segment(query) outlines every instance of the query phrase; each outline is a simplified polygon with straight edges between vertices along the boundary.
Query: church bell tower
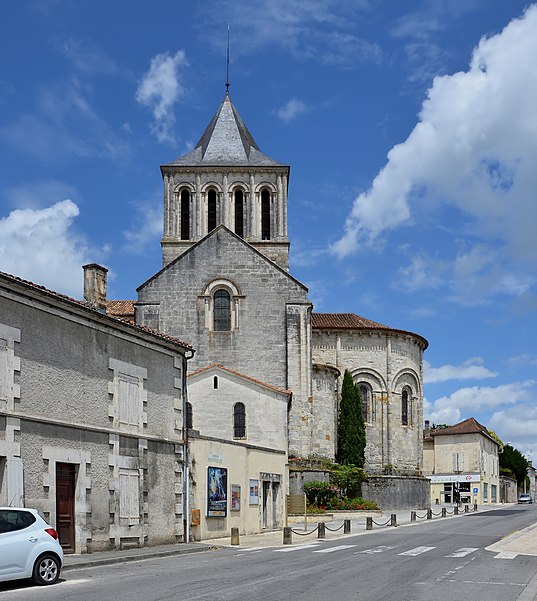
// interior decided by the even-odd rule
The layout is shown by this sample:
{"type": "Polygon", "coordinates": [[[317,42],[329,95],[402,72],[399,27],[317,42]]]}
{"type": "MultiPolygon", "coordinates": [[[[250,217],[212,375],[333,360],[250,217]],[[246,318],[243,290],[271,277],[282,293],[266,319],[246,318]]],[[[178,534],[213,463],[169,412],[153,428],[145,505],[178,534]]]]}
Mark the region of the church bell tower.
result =
{"type": "Polygon", "coordinates": [[[162,242],[163,266],[182,254],[218,226],[222,224],[249,243],[283,269],[288,270],[289,243],[287,227],[287,193],[290,167],[275,161],[261,152],[226,91],[225,98],[194,149],[173,162],[160,166],[164,182],[164,228],[162,242]]]}

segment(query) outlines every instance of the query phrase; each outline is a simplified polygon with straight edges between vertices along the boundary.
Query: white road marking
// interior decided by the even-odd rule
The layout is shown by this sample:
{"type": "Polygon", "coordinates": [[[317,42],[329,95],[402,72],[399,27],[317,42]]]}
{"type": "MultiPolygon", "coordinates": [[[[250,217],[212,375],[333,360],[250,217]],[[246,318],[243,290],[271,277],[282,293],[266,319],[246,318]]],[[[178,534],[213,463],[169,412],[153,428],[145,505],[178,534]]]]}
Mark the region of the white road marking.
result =
{"type": "Polygon", "coordinates": [[[263,549],[267,547],[250,547],[252,548],[248,548],[240,549],[241,552],[247,552],[263,550],[263,549]]]}
{"type": "Polygon", "coordinates": [[[436,548],[437,547],[432,547],[420,546],[410,550],[398,554],[401,556],[416,556],[427,552],[432,550],[436,548]]]}
{"type": "Polygon", "coordinates": [[[372,554],[381,553],[387,550],[391,550],[395,547],[389,546],[379,546],[377,547],[357,552],[354,554],[372,554]]]}
{"type": "Polygon", "coordinates": [[[314,553],[330,553],[341,550],[352,548],[353,548],[357,545],[352,544],[350,545],[341,545],[337,546],[314,551],[314,553]]]}
{"type": "Polygon", "coordinates": [[[478,548],[461,548],[454,552],[445,556],[446,557],[462,558],[478,550],[478,548]]]}
{"type": "Polygon", "coordinates": [[[319,545],[315,544],[303,544],[305,545],[301,545],[283,548],[279,549],[275,549],[274,552],[286,552],[299,551],[304,549],[313,548],[317,547],[319,545]]]}
{"type": "Polygon", "coordinates": [[[494,556],[495,559],[507,559],[511,560],[517,557],[519,553],[514,552],[504,551],[505,552],[501,552],[494,556]]]}

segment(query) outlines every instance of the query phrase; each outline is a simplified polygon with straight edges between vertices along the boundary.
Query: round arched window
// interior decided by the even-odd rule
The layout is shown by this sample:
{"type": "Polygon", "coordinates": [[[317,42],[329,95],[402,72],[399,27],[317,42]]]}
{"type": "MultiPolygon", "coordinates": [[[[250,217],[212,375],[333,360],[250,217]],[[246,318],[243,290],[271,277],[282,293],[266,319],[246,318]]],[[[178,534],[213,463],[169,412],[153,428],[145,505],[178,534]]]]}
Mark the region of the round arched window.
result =
{"type": "Polygon", "coordinates": [[[218,289],[214,294],[213,298],[214,308],[213,306],[214,324],[214,331],[231,331],[231,300],[229,292],[223,289],[218,289]]]}

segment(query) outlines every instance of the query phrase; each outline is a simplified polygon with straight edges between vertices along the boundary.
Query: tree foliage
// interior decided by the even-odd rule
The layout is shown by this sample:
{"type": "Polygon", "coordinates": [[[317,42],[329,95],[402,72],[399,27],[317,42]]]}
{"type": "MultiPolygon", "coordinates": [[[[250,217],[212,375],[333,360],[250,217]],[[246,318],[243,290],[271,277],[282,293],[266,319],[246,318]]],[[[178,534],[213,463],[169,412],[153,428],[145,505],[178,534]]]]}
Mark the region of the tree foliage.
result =
{"type": "Polygon", "coordinates": [[[361,496],[361,483],[367,480],[367,475],[363,469],[349,464],[343,465],[335,464],[331,472],[331,480],[338,488],[341,492],[341,495],[345,497],[357,497],[361,496]]]}
{"type": "Polygon", "coordinates": [[[336,459],[337,463],[345,465],[353,465],[363,469],[364,461],[364,455],[366,442],[365,429],[362,412],[362,406],[360,394],[358,387],[354,383],[351,374],[347,369],[344,374],[339,413],[337,436],[338,434],[336,459]]]}
{"type": "Polygon", "coordinates": [[[527,475],[528,460],[523,456],[521,452],[511,446],[508,444],[504,446],[503,451],[499,456],[499,463],[501,468],[505,468],[511,470],[519,485],[523,483],[527,475]]]}

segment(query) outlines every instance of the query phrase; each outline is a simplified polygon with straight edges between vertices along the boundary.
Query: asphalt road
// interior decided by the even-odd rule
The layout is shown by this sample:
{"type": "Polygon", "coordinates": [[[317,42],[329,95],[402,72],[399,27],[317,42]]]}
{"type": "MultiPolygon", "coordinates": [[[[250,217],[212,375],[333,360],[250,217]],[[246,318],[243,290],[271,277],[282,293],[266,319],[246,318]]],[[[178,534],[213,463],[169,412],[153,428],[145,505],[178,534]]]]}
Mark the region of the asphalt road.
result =
{"type": "Polygon", "coordinates": [[[300,546],[273,548],[225,548],[207,553],[169,557],[69,571],[58,585],[42,588],[23,583],[0,584],[1,600],[47,601],[52,600],[79,601],[166,601],[186,599],[190,601],[249,601],[253,599],[265,601],[442,601],[451,600],[488,601],[532,601],[537,598],[537,557],[519,555],[513,558],[484,549],[506,535],[537,522],[537,506],[520,506],[424,523],[413,526],[384,529],[320,542],[314,539],[300,546]]]}

